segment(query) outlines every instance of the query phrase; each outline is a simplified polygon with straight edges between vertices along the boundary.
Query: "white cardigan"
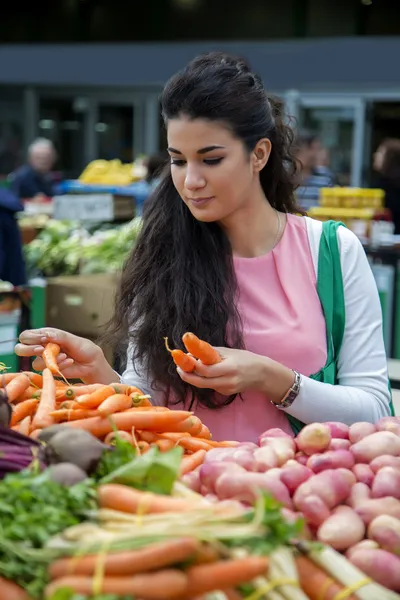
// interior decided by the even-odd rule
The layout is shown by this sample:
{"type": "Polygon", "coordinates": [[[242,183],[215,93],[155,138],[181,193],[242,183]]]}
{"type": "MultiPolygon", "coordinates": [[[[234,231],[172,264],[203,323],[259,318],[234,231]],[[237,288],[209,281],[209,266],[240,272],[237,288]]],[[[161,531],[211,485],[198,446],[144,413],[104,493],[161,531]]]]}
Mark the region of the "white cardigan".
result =
{"type": "MultiPolygon", "coordinates": [[[[332,385],[316,381],[303,376],[301,390],[296,400],[286,412],[305,423],[328,421],[339,421],[349,424],[360,421],[376,422],[379,418],[390,415],[387,362],[383,338],[381,308],[376,284],[363,248],[357,237],[348,229],[341,226],[338,230],[338,235],[344,290],[346,317],[344,336],[338,360],[338,385],[332,385]]],[[[164,400],[161,392],[151,389],[150,383],[141,371],[140,365],[132,364],[132,348],[128,352],[127,368],[121,378],[122,382],[134,385],[151,395],[153,404],[162,404],[164,400]]],[[[315,271],[317,274],[319,246],[323,223],[305,216],[310,247],[315,271]]]]}

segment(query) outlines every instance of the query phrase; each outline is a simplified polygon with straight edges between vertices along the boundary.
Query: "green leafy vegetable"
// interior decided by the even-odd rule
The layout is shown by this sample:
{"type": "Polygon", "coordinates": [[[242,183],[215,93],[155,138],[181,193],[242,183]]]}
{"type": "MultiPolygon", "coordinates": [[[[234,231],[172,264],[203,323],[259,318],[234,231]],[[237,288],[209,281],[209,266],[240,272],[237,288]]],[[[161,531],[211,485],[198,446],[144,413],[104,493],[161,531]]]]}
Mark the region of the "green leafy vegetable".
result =
{"type": "Polygon", "coordinates": [[[175,482],[178,477],[183,451],[180,447],[176,447],[167,452],[161,452],[158,448],[154,447],[142,455],[135,458],[128,463],[121,466],[114,471],[102,478],[101,483],[119,483],[131,486],[139,489],[161,494],[171,494],[175,482]]]}
{"type": "Polygon", "coordinates": [[[88,597],[80,594],[76,594],[74,591],[69,588],[58,589],[51,597],[50,600],[135,600],[133,596],[119,596],[112,594],[102,594],[88,597]]]}
{"type": "Polygon", "coordinates": [[[104,452],[96,470],[94,477],[97,481],[99,481],[136,458],[137,450],[127,441],[120,438],[116,430],[116,436],[113,443],[113,450],[104,452]]]}

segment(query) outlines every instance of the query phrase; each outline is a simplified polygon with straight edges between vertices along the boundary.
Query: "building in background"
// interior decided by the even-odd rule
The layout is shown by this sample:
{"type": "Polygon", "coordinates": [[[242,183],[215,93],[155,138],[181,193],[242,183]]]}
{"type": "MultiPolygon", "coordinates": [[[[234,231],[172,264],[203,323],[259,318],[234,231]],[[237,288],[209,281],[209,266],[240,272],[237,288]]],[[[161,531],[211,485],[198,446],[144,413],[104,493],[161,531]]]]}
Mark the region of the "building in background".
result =
{"type": "Polygon", "coordinates": [[[210,49],[224,49],[246,56],[262,76],[267,90],[285,97],[289,114],[296,117],[301,126],[316,131],[328,151],[331,167],[342,184],[358,185],[370,183],[373,152],[384,137],[400,137],[400,78],[392,63],[400,53],[400,25],[397,0],[252,0],[226,3],[221,0],[150,0],[146,3],[127,3],[123,6],[121,0],[61,0],[56,3],[47,0],[27,8],[23,19],[17,6],[10,5],[3,16],[0,39],[0,175],[24,161],[24,151],[31,140],[38,136],[49,137],[56,146],[60,157],[59,166],[67,177],[76,177],[88,162],[96,158],[116,158],[129,162],[140,154],[155,154],[166,145],[159,112],[158,95],[166,79],[196,54],[210,49]]]}

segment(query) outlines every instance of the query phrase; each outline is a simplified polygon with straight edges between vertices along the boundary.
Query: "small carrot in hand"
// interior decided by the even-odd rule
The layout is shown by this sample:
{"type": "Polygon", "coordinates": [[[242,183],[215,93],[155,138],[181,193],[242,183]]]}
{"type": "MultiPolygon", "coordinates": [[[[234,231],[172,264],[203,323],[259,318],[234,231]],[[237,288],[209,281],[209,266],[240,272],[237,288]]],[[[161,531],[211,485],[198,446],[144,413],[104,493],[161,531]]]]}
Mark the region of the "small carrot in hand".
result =
{"type": "Polygon", "coordinates": [[[45,368],[43,372],[43,386],[42,391],[35,415],[32,422],[32,428],[35,429],[48,427],[54,423],[53,419],[50,415],[51,412],[55,411],[56,407],[56,387],[54,378],[52,373],[49,369],[45,368]]]}
{"type": "Polygon", "coordinates": [[[184,371],[184,372],[189,373],[194,372],[196,367],[196,360],[191,356],[178,349],[171,350],[168,344],[168,338],[164,338],[167,351],[170,353],[176,365],[184,371]]]}
{"type": "Polygon", "coordinates": [[[120,412],[132,407],[132,401],[131,397],[121,393],[118,393],[111,396],[106,399],[98,406],[97,410],[101,417],[106,417],[115,413],[120,412]]]}
{"type": "Polygon", "coordinates": [[[45,345],[42,357],[45,364],[46,368],[50,370],[53,375],[60,376],[65,379],[63,375],[59,369],[57,361],[57,357],[60,353],[60,345],[50,342],[45,345]]]}
{"type": "Polygon", "coordinates": [[[209,343],[199,339],[196,335],[190,332],[188,332],[183,335],[182,340],[188,352],[196,358],[200,360],[203,364],[207,365],[211,365],[219,363],[222,359],[220,355],[214,347],[209,344],[209,343]]]}

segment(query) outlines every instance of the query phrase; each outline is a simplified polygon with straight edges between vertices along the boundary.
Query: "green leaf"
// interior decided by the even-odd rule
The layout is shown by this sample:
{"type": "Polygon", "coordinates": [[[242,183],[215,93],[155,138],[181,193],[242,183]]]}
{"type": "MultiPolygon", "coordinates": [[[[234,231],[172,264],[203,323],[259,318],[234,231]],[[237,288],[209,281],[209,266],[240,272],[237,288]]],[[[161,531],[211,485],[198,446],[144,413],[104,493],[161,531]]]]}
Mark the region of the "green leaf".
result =
{"type": "Polygon", "coordinates": [[[102,479],[100,483],[119,483],[140,489],[160,494],[171,494],[173,486],[178,476],[183,452],[180,447],[176,447],[167,452],[161,452],[158,448],[154,447],[142,455],[135,458],[127,464],[123,465],[102,479]]]}

